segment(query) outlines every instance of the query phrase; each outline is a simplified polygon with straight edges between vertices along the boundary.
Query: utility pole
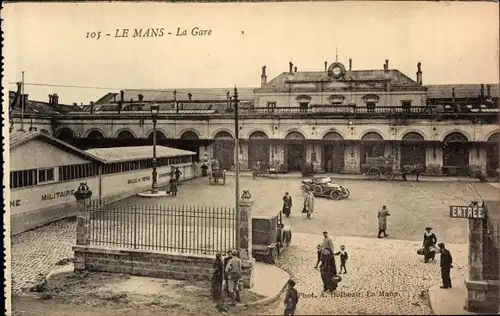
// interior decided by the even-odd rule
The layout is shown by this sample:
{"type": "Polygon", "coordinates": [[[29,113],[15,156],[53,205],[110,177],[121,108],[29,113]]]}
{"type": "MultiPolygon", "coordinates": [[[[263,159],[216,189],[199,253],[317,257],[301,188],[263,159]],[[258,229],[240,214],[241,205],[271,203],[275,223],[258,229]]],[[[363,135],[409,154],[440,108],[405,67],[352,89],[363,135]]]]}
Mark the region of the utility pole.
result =
{"type": "Polygon", "coordinates": [[[240,235],[240,227],[241,223],[239,203],[239,175],[240,171],[239,158],[239,139],[238,104],[238,94],[236,85],[234,89],[233,99],[234,103],[235,123],[235,183],[235,198],[236,206],[235,204],[236,218],[236,246],[239,254],[241,249],[240,240],[241,236],[240,235]]]}
{"type": "Polygon", "coordinates": [[[22,78],[21,95],[21,124],[20,131],[24,131],[24,112],[25,104],[24,87],[24,71],[22,71],[22,78]]]}

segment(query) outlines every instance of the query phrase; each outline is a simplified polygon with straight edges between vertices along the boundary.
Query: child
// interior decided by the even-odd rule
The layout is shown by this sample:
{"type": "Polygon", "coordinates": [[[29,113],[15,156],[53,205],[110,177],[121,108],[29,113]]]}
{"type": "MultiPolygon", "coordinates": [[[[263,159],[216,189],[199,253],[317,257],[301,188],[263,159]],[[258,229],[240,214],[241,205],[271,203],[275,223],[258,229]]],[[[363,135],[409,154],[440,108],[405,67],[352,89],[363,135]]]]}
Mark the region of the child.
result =
{"type": "Polygon", "coordinates": [[[284,303],[285,305],[285,310],[284,315],[287,316],[292,316],[295,314],[296,306],[299,300],[297,291],[294,287],[296,283],[292,280],[288,280],[288,287],[284,303]]]}
{"type": "Polygon", "coordinates": [[[319,264],[320,264],[322,256],[322,247],[319,243],[317,246],[317,262],[315,268],[317,269],[319,264]]]}
{"type": "Polygon", "coordinates": [[[336,255],[340,255],[341,265],[339,270],[339,274],[342,274],[342,267],[344,270],[344,274],[346,274],[347,273],[346,268],[346,262],[348,258],[348,255],[346,251],[345,250],[345,246],[343,245],[341,245],[340,249],[342,250],[334,254],[336,255]]]}

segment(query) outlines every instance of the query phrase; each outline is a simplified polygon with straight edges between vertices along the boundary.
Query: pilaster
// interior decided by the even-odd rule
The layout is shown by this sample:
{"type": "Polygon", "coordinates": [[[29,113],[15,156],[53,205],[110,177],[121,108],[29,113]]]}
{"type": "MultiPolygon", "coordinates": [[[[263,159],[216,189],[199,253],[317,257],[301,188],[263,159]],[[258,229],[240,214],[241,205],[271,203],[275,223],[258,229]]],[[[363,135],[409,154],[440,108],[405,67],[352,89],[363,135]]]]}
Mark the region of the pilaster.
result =
{"type": "Polygon", "coordinates": [[[255,260],[252,256],[252,208],[254,203],[249,190],[244,190],[239,201],[240,222],[239,231],[240,240],[238,241],[240,246],[240,258],[242,261],[242,265],[243,283],[246,288],[252,288],[254,284],[254,276],[255,260]]]}

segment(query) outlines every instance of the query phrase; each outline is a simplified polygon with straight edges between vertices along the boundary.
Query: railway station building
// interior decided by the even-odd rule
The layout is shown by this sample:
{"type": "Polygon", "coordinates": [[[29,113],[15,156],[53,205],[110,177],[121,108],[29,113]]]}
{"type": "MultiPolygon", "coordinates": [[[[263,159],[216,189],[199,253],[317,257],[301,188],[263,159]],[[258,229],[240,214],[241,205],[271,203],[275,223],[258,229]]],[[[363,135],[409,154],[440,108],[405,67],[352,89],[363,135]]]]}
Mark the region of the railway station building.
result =
{"type": "MultiPolygon", "coordinates": [[[[44,125],[51,134],[79,148],[122,146],[135,146],[151,140],[153,133],[150,104],[155,103],[160,106],[156,133],[159,144],[195,152],[194,160],[200,160],[205,156],[218,158],[224,168],[232,169],[237,158],[242,169],[251,169],[258,162],[274,165],[287,172],[299,171],[304,164],[313,164],[316,171],[332,173],[361,173],[368,157],[392,156],[394,162],[393,167],[396,171],[409,164],[424,163],[428,175],[468,175],[477,169],[491,176],[497,176],[499,165],[498,145],[500,134],[498,125],[499,105],[499,83],[469,84],[425,85],[423,65],[416,62],[415,74],[405,74],[391,67],[389,60],[381,61],[382,67],[369,70],[356,70],[351,59],[346,65],[337,61],[330,64],[326,62],[314,71],[301,71],[291,63],[269,81],[267,66],[260,68],[260,87],[238,87],[240,149],[234,150],[234,114],[233,89],[193,89],[129,90],[108,93],[99,100],[85,106],[73,106],[44,115],[37,113],[36,124],[44,125]]],[[[12,124],[19,126],[19,111],[13,106],[12,124]]],[[[31,113],[25,113],[25,118],[32,119],[31,113]]]]}

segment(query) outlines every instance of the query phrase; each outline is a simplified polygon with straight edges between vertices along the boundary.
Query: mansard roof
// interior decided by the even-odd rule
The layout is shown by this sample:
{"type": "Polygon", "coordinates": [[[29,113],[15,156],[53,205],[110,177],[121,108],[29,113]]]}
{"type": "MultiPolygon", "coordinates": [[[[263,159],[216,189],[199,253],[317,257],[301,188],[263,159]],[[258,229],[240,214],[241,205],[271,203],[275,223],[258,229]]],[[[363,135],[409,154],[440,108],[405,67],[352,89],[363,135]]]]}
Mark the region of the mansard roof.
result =
{"type": "MultiPolygon", "coordinates": [[[[309,83],[332,82],[337,80],[333,78],[329,76],[327,71],[313,71],[307,72],[304,71],[300,72],[283,72],[260,88],[255,89],[254,92],[258,93],[275,92],[288,92],[288,83],[291,83],[293,88],[293,83],[309,83]]],[[[383,82],[385,79],[385,71],[382,69],[377,69],[373,70],[355,70],[347,71],[343,79],[338,80],[340,82],[383,82]]],[[[391,86],[396,87],[402,87],[409,88],[413,87],[417,90],[425,90],[425,88],[398,70],[396,69],[390,69],[388,72],[389,79],[391,79],[391,86]]]]}
{"type": "MultiPolygon", "coordinates": [[[[455,88],[455,99],[476,98],[481,95],[481,84],[443,84],[441,85],[428,85],[427,98],[430,99],[451,99],[453,92],[453,88],[455,88]]],[[[500,85],[497,83],[495,84],[489,84],[491,87],[491,97],[498,98],[499,96],[500,85]]],[[[485,96],[487,93],[487,84],[483,84],[485,96]]]]}

